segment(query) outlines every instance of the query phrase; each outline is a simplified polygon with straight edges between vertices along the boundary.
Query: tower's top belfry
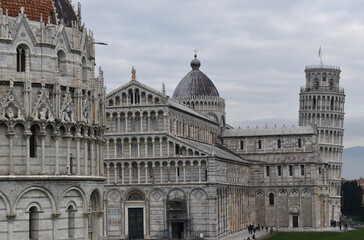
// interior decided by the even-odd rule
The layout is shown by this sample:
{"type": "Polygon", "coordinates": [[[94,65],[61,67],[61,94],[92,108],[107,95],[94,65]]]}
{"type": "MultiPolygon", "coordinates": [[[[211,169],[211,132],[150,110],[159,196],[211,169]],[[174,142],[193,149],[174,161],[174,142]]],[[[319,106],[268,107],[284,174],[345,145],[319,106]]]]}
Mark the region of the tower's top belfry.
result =
{"type": "Polygon", "coordinates": [[[311,66],[306,66],[305,70],[306,76],[306,87],[305,91],[324,92],[326,91],[331,93],[336,92],[343,92],[343,89],[340,89],[339,83],[340,81],[340,74],[341,72],[340,67],[331,65],[309,65],[311,66]]]}

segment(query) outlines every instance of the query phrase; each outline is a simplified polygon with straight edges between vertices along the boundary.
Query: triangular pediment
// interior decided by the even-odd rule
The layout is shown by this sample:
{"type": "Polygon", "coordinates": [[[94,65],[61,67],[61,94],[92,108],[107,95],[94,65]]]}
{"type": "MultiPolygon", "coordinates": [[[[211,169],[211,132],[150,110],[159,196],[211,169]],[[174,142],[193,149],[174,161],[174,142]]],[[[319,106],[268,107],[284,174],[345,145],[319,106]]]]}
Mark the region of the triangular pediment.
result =
{"type": "Polygon", "coordinates": [[[62,101],[62,102],[59,114],[59,117],[62,121],[67,122],[74,122],[74,116],[75,110],[73,106],[73,102],[71,94],[70,95],[68,88],[66,92],[63,96],[62,101]]]}
{"type": "Polygon", "coordinates": [[[149,93],[151,93],[155,95],[160,97],[162,99],[168,97],[164,95],[163,94],[163,93],[144,84],[143,84],[136,80],[132,80],[127,83],[112,91],[107,95],[107,99],[116,96],[114,95],[118,95],[122,92],[123,92],[127,91],[130,88],[138,88],[139,90],[140,91],[144,91],[143,90],[149,93]]]}
{"type": "Polygon", "coordinates": [[[18,21],[16,22],[12,32],[12,39],[14,39],[14,42],[21,41],[22,39],[26,40],[30,38],[34,46],[35,44],[36,46],[37,42],[36,37],[29,24],[28,20],[25,16],[24,14],[20,14],[18,18],[18,21]]]}
{"type": "Polygon", "coordinates": [[[40,91],[39,96],[33,107],[32,113],[31,115],[34,119],[38,120],[46,120],[53,121],[54,119],[55,113],[53,107],[49,98],[49,94],[47,90],[43,88],[40,91]]]}
{"type": "Polygon", "coordinates": [[[3,98],[0,109],[0,115],[1,119],[7,118],[10,119],[24,119],[25,114],[26,116],[25,110],[13,88],[14,87],[10,87],[5,97],[3,98]]]}
{"type": "Polygon", "coordinates": [[[65,46],[65,47],[69,53],[71,51],[71,47],[66,31],[64,26],[62,25],[61,24],[57,31],[54,38],[53,43],[56,47],[57,44],[65,46]]]}

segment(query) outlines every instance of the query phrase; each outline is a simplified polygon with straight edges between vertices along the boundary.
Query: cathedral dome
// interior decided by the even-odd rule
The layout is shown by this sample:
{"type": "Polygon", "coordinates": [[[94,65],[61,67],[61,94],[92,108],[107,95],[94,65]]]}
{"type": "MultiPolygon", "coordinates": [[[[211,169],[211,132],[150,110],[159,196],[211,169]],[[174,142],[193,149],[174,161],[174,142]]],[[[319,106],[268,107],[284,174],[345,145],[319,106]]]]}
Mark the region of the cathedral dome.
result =
{"type": "Polygon", "coordinates": [[[51,23],[54,23],[54,16],[55,10],[53,5],[52,0],[31,0],[33,1],[25,0],[0,0],[1,5],[0,5],[3,10],[4,14],[7,9],[8,11],[8,15],[12,17],[17,17],[21,11],[22,6],[24,8],[24,12],[30,20],[35,21],[40,21],[40,15],[42,14],[43,19],[43,23],[48,21],[48,17],[51,17],[51,23]]]}
{"type": "Polygon", "coordinates": [[[214,84],[204,73],[199,70],[201,64],[196,55],[195,54],[195,58],[191,62],[192,70],[180,81],[175,90],[173,96],[174,99],[196,96],[220,96],[214,84]]]}
{"type": "Polygon", "coordinates": [[[32,0],[33,1],[25,0],[0,0],[0,6],[3,10],[4,15],[7,9],[8,15],[12,17],[17,17],[21,12],[21,8],[24,7],[24,12],[27,16],[29,20],[36,21],[40,21],[41,14],[43,22],[47,23],[49,17],[52,24],[56,24],[56,13],[59,20],[64,23],[64,25],[70,27],[72,21],[77,21],[76,15],[69,0],[32,0]]]}

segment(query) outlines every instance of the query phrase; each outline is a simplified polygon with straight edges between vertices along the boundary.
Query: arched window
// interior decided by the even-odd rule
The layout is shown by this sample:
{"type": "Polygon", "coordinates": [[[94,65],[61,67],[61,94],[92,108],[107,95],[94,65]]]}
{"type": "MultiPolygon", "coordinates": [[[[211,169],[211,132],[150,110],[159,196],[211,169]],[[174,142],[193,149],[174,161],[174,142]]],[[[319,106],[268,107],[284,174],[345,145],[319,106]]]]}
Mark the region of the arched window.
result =
{"type": "Polygon", "coordinates": [[[129,90],[129,103],[132,104],[134,103],[134,97],[132,91],[133,90],[129,90]]]}
{"type": "Polygon", "coordinates": [[[243,150],[244,148],[244,141],[242,139],[240,142],[240,149],[243,150]]]}
{"type": "Polygon", "coordinates": [[[323,81],[326,81],[326,73],[323,73],[323,81]]]}
{"type": "Polygon", "coordinates": [[[329,90],[333,90],[334,86],[334,82],[332,78],[329,83],[329,90]]]}
{"type": "Polygon", "coordinates": [[[17,72],[25,72],[26,53],[27,49],[28,50],[27,46],[23,45],[19,45],[16,50],[17,52],[17,72]]]}
{"type": "Polygon", "coordinates": [[[58,61],[58,65],[57,67],[59,72],[61,76],[65,76],[66,74],[66,56],[64,52],[62,51],[58,51],[57,54],[58,61]]]}
{"type": "Polygon", "coordinates": [[[334,98],[331,98],[331,108],[329,109],[334,110],[334,98]]]}
{"type": "Polygon", "coordinates": [[[71,205],[70,205],[67,210],[68,214],[68,237],[71,238],[75,237],[75,210],[76,212],[75,208],[71,205]]]}
{"type": "Polygon", "coordinates": [[[140,96],[139,91],[137,88],[135,91],[135,102],[136,104],[140,104],[140,96]]]}
{"type": "Polygon", "coordinates": [[[258,140],[258,149],[262,149],[262,141],[260,140],[258,140]]]}
{"type": "Polygon", "coordinates": [[[269,195],[269,205],[273,206],[274,204],[274,195],[275,194],[271,193],[269,195]]]}
{"type": "Polygon", "coordinates": [[[30,157],[36,157],[37,155],[37,135],[38,131],[36,127],[32,125],[31,130],[32,135],[31,135],[29,140],[30,142],[30,146],[29,151],[30,157]]]}
{"type": "Polygon", "coordinates": [[[298,140],[298,148],[301,148],[302,146],[302,139],[300,137],[298,140]]]}
{"type": "Polygon", "coordinates": [[[313,103],[312,101],[313,106],[312,104],[312,109],[316,109],[316,96],[313,97],[313,103]]]}
{"type": "Polygon", "coordinates": [[[87,65],[85,57],[83,57],[82,60],[82,80],[84,83],[87,82],[87,65]]]}
{"type": "Polygon", "coordinates": [[[277,142],[277,146],[280,150],[281,146],[281,139],[278,139],[277,142]]]}
{"type": "Polygon", "coordinates": [[[177,143],[175,146],[175,153],[176,155],[180,155],[180,147],[177,143]]]}
{"type": "Polygon", "coordinates": [[[29,238],[30,240],[34,240],[39,238],[39,212],[37,208],[37,207],[34,206],[29,209],[29,238]]]}
{"type": "Polygon", "coordinates": [[[318,79],[315,79],[314,84],[314,89],[318,89],[319,87],[319,83],[318,79]]]}

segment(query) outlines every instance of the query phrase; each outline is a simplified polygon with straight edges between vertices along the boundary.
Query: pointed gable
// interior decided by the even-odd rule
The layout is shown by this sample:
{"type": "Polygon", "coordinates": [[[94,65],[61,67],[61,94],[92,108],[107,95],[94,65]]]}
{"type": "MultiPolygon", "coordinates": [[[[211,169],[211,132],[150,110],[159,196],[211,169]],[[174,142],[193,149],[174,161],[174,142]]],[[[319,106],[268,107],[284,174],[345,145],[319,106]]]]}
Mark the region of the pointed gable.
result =
{"type": "Polygon", "coordinates": [[[15,92],[11,82],[11,84],[10,88],[8,91],[6,95],[3,99],[0,108],[0,115],[2,119],[7,118],[16,118],[20,119],[20,118],[24,119],[25,114],[26,114],[23,106],[19,100],[19,98],[15,92]]]}

